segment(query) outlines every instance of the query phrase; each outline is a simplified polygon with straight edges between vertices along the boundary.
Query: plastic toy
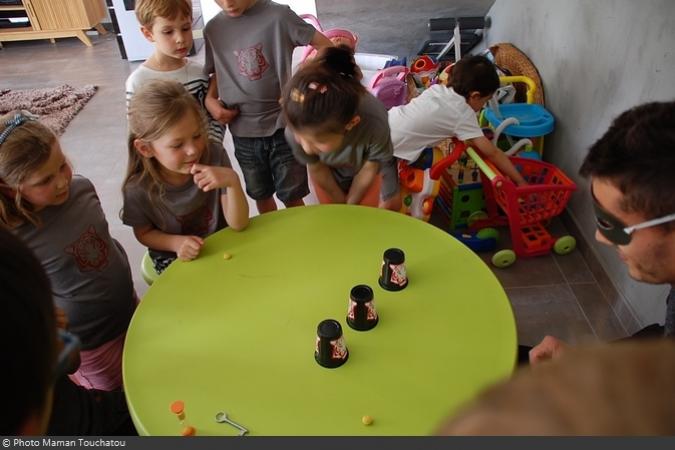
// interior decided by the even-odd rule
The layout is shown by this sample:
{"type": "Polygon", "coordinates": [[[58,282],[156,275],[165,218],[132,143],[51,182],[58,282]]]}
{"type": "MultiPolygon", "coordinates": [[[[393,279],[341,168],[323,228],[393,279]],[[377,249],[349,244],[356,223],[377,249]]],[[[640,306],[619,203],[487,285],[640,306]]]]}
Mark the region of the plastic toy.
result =
{"type": "Polygon", "coordinates": [[[485,228],[476,232],[460,231],[455,231],[451,233],[453,236],[468,247],[475,252],[482,252],[493,251],[496,249],[498,236],[499,235],[497,230],[493,228],[485,228]]]}
{"type": "Polygon", "coordinates": [[[406,103],[407,93],[406,75],[410,72],[405,66],[392,66],[379,70],[371,79],[368,85],[370,92],[384,104],[387,109],[406,103]]]}
{"type": "Polygon", "coordinates": [[[420,87],[429,87],[436,76],[439,66],[437,62],[427,55],[422,55],[413,60],[410,70],[413,75],[415,80],[420,87]]]}
{"type": "Polygon", "coordinates": [[[466,147],[464,143],[454,139],[451,150],[446,157],[439,147],[427,148],[416,162],[409,164],[405,162],[399,162],[399,175],[401,186],[401,195],[403,202],[401,212],[423,220],[428,221],[433,209],[434,203],[440,189],[440,177],[461,155],[466,147]]]}
{"type": "Polygon", "coordinates": [[[487,212],[479,212],[468,217],[471,231],[487,227],[509,225],[513,250],[507,249],[497,252],[491,260],[496,267],[507,267],[514,263],[517,257],[528,257],[546,254],[552,249],[557,253],[563,255],[575,250],[576,242],[572,236],[563,236],[557,239],[551,236],[545,228],[548,220],[560,214],[564,209],[576,186],[563,172],[554,165],[533,159],[512,157],[511,161],[528,183],[528,186],[516,186],[509,178],[502,174],[489,161],[485,161],[471,147],[466,152],[478,165],[483,173],[482,180],[484,188],[487,212]],[[505,213],[500,215],[500,209],[505,213]]]}
{"type": "Polygon", "coordinates": [[[515,103],[500,105],[498,101],[494,100],[489,103],[490,107],[483,110],[483,117],[494,129],[493,143],[506,151],[507,155],[514,156],[521,150],[527,151],[529,157],[535,157],[532,152],[535,148],[540,157],[543,153],[543,137],[553,131],[555,122],[553,116],[541,105],[533,103],[536,85],[530,78],[523,76],[500,77],[500,83],[524,83],[527,87],[526,95],[527,103],[515,103]],[[503,134],[506,138],[507,145],[500,145],[500,138],[503,134]],[[521,138],[515,143],[513,138],[521,138]]]}
{"type": "Polygon", "coordinates": [[[171,403],[170,408],[171,411],[176,417],[180,423],[181,427],[181,436],[195,436],[196,432],[195,428],[189,425],[186,420],[184,408],[184,401],[178,400],[171,403]]]}
{"type": "MultiPolygon", "coordinates": [[[[304,20],[312,25],[329,39],[336,45],[348,45],[355,52],[358,44],[358,35],[357,35],[349,30],[340,28],[335,28],[327,30],[324,30],[319,21],[318,18],[310,14],[304,14],[299,16],[304,20]]],[[[307,59],[312,57],[316,54],[316,49],[310,45],[307,45],[304,50],[301,59],[303,62],[307,59]]]]}

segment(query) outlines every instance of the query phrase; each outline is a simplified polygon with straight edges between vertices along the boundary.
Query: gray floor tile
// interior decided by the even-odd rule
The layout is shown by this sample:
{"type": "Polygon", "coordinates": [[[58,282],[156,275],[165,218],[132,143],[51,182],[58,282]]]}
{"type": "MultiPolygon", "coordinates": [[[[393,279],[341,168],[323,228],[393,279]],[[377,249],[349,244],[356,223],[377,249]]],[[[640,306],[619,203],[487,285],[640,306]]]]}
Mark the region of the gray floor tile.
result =
{"type": "Polygon", "coordinates": [[[528,258],[518,258],[512,266],[502,269],[492,266],[491,261],[493,253],[481,253],[480,256],[492,269],[504,288],[527,287],[543,285],[551,285],[564,284],[566,281],[562,273],[552,255],[546,255],[528,258]]]}
{"type": "Polygon", "coordinates": [[[569,254],[561,256],[553,253],[552,256],[562,273],[566,282],[571,283],[596,283],[596,281],[582,254],[577,249],[569,254]]]}
{"type": "Polygon", "coordinates": [[[601,292],[597,284],[593,283],[585,283],[581,284],[569,284],[580,305],[584,311],[595,333],[600,340],[609,341],[624,337],[628,334],[621,323],[619,319],[601,292]]]}
{"type": "Polygon", "coordinates": [[[506,291],[513,307],[517,325],[519,343],[526,345],[536,345],[545,335],[552,335],[571,343],[594,340],[595,336],[569,285],[565,284],[556,284],[556,285],[532,287],[507,288],[506,291]]]}

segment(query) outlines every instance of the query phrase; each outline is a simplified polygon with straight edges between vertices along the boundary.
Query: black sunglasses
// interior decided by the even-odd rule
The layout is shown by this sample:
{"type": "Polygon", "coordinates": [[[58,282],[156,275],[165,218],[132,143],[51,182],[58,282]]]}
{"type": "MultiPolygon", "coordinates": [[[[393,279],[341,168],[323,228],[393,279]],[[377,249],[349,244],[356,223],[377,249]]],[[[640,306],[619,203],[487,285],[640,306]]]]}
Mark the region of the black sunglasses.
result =
{"type": "Polygon", "coordinates": [[[655,226],[668,222],[675,221],[675,214],[671,214],[663,217],[650,220],[631,226],[627,226],[620,220],[604,209],[598,202],[591,187],[591,194],[593,201],[593,205],[595,213],[596,225],[601,234],[609,241],[618,245],[628,245],[631,241],[633,233],[638,230],[655,226]]]}

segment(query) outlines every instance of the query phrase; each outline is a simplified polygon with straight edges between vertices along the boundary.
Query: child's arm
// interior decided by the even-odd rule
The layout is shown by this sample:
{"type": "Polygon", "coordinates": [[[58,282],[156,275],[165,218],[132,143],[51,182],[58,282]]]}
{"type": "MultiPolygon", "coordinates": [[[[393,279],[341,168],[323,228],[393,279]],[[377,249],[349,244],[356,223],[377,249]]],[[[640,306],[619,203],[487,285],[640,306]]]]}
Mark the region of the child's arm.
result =
{"type": "Polygon", "coordinates": [[[198,164],[193,164],[191,171],[196,185],[205,192],[215,189],[222,188],[226,188],[226,195],[221,195],[221,202],[223,209],[223,214],[228,226],[236,231],[240,231],[246,228],[249,222],[249,216],[248,203],[245,197],[237,174],[230,168],[226,167],[210,166],[198,164]]]}
{"type": "Polygon", "coordinates": [[[145,226],[133,226],[134,234],[138,241],[147,247],[159,250],[175,252],[180,260],[191,260],[197,257],[204,242],[202,238],[196,236],[176,235],[163,232],[155,228],[151,225],[145,226]]]}
{"type": "Polygon", "coordinates": [[[366,161],[365,163],[359,171],[354,177],[348,193],[346,203],[351,204],[359,204],[362,200],[371,185],[375,179],[379,170],[380,164],[376,161],[366,161]]]}
{"type": "Polygon", "coordinates": [[[527,183],[513,165],[505,153],[498,148],[489,140],[484,136],[466,140],[469,145],[477,149],[494,164],[500,171],[506,175],[519,186],[527,185],[527,183]]]}
{"type": "Polygon", "coordinates": [[[319,50],[320,48],[333,46],[333,42],[320,32],[317,30],[311,40],[310,44],[314,49],[319,50]]]}
{"type": "Polygon", "coordinates": [[[216,75],[214,72],[210,77],[209,84],[206,96],[204,100],[204,105],[209,113],[215,120],[224,125],[225,125],[232,121],[238,115],[239,111],[238,109],[229,109],[224,107],[218,97],[217,80],[216,75]]]}
{"type": "Polygon", "coordinates": [[[337,183],[330,168],[326,165],[320,162],[307,164],[307,166],[313,181],[322,189],[325,191],[333,203],[346,203],[346,197],[344,193],[337,183]]]}

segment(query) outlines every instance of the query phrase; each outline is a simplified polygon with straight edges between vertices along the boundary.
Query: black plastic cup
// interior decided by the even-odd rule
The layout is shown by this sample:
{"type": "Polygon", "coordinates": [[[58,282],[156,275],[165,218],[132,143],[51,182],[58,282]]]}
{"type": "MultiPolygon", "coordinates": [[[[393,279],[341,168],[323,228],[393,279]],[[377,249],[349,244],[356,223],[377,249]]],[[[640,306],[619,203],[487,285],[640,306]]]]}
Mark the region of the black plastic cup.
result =
{"type": "Polygon", "coordinates": [[[317,329],[317,333],[315,353],[315,360],[322,366],[328,368],[335,368],[340,366],[348,360],[349,353],[344,341],[341,324],[337,321],[332,319],[326,319],[319,323],[317,329]]]}
{"type": "Polygon", "coordinates": [[[372,329],[377,325],[379,318],[375,308],[373,291],[368,285],[357,285],[350,290],[350,298],[348,312],[346,319],[349,326],[358,331],[366,331],[372,329]]]}
{"type": "Polygon", "coordinates": [[[397,248],[390,248],[384,252],[381,270],[381,275],[378,281],[381,287],[386,290],[393,291],[399,291],[405,288],[408,284],[408,280],[405,265],[405,255],[403,251],[397,248]]]}

